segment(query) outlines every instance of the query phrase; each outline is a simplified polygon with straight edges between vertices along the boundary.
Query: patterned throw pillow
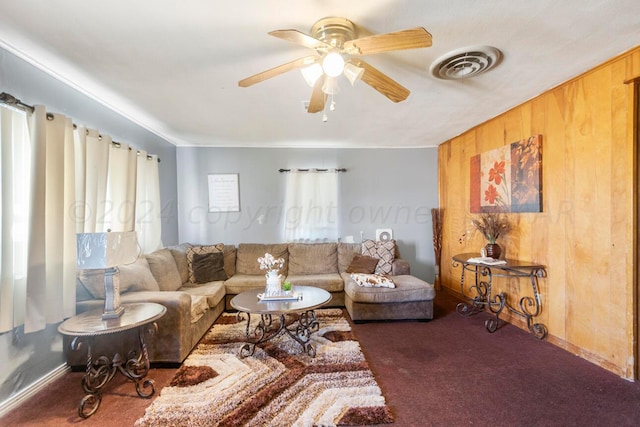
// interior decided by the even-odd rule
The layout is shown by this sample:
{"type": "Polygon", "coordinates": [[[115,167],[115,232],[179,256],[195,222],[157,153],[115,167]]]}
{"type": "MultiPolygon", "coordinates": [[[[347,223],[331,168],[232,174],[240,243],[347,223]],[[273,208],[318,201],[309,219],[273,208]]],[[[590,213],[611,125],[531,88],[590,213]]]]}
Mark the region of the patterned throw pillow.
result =
{"type": "Polygon", "coordinates": [[[380,275],[375,274],[371,274],[353,273],[350,277],[355,281],[357,285],[364,287],[378,287],[395,288],[395,283],[388,277],[380,275]]]}
{"type": "Polygon", "coordinates": [[[223,252],[224,244],[220,243],[214,245],[194,246],[187,248],[187,260],[189,276],[189,282],[193,283],[197,283],[194,272],[194,268],[193,264],[194,254],[205,255],[203,254],[212,253],[223,252]]]}
{"type": "Polygon", "coordinates": [[[392,265],[395,258],[395,240],[383,241],[364,240],[362,243],[362,255],[371,256],[380,260],[376,266],[374,274],[388,275],[392,273],[392,265]]]}

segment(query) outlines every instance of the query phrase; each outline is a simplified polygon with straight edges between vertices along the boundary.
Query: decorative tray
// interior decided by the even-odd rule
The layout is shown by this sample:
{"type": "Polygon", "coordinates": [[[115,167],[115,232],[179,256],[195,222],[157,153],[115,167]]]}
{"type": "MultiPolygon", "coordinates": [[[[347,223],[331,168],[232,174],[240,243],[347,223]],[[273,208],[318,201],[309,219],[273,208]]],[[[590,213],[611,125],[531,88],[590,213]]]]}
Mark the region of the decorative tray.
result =
{"type": "Polygon", "coordinates": [[[256,294],[260,301],[292,301],[301,300],[303,296],[301,292],[295,292],[288,295],[282,294],[284,295],[267,296],[263,293],[256,294]]]}

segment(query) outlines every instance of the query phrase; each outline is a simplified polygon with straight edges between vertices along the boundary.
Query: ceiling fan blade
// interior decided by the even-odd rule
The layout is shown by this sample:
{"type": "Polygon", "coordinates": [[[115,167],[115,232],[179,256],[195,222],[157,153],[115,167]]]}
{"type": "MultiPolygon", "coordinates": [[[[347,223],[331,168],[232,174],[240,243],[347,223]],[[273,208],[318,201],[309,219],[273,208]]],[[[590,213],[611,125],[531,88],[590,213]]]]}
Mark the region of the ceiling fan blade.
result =
{"type": "Polygon", "coordinates": [[[322,90],[323,84],[324,84],[325,76],[319,77],[314,85],[313,91],[307,110],[308,113],[316,113],[324,110],[324,108],[327,96],[322,90]]]}
{"type": "Polygon", "coordinates": [[[367,55],[390,51],[419,48],[428,47],[432,46],[432,36],[423,27],[420,27],[389,33],[370,36],[344,42],[344,50],[348,53],[354,55],[367,55]]]}
{"type": "Polygon", "coordinates": [[[326,43],[311,36],[294,29],[289,29],[287,30],[277,30],[269,32],[268,34],[312,49],[316,49],[320,48],[325,49],[329,49],[333,47],[326,43]]]}
{"type": "Polygon", "coordinates": [[[350,60],[353,64],[365,69],[363,74],[361,80],[394,102],[400,102],[405,100],[410,93],[410,91],[371,65],[361,60],[350,60]]]}
{"type": "Polygon", "coordinates": [[[268,79],[279,75],[294,69],[301,68],[310,65],[319,60],[319,56],[311,55],[278,66],[254,75],[241,80],[238,82],[238,86],[243,87],[247,87],[261,82],[268,79]]]}

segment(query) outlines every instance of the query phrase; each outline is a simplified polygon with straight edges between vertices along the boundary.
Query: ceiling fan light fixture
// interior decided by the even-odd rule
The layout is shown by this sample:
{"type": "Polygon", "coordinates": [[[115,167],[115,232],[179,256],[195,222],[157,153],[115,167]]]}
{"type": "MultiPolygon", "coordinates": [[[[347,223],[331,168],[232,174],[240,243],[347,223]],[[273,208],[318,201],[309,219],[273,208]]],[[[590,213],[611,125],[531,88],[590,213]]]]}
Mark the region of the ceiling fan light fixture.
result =
{"type": "Polygon", "coordinates": [[[365,70],[361,67],[359,67],[351,63],[346,63],[344,67],[344,71],[343,72],[344,76],[348,79],[352,86],[360,80],[365,70]]]}
{"type": "Polygon", "coordinates": [[[334,95],[338,93],[339,93],[340,89],[339,88],[337,79],[334,77],[328,76],[325,79],[322,89],[323,92],[328,95],[334,95]]]}
{"type": "Polygon", "coordinates": [[[310,87],[314,87],[317,80],[323,73],[323,69],[321,65],[317,63],[315,63],[307,67],[301,68],[301,72],[306,82],[310,87]]]}
{"type": "Polygon", "coordinates": [[[336,77],[343,73],[345,67],[345,63],[343,58],[340,54],[335,52],[327,53],[322,62],[322,67],[326,75],[330,77],[336,77]]]}

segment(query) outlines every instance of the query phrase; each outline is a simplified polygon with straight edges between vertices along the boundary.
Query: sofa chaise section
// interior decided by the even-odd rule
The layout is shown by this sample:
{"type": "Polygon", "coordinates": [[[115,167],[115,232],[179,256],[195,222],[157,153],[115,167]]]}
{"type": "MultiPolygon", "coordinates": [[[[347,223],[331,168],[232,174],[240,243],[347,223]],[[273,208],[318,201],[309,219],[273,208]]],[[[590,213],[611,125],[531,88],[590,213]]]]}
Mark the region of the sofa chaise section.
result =
{"type": "Polygon", "coordinates": [[[345,307],[354,322],[377,320],[429,320],[433,318],[433,300],[435,296],[434,286],[431,284],[411,275],[398,275],[390,277],[396,288],[378,287],[366,287],[360,286],[350,277],[345,277],[345,307]]]}

